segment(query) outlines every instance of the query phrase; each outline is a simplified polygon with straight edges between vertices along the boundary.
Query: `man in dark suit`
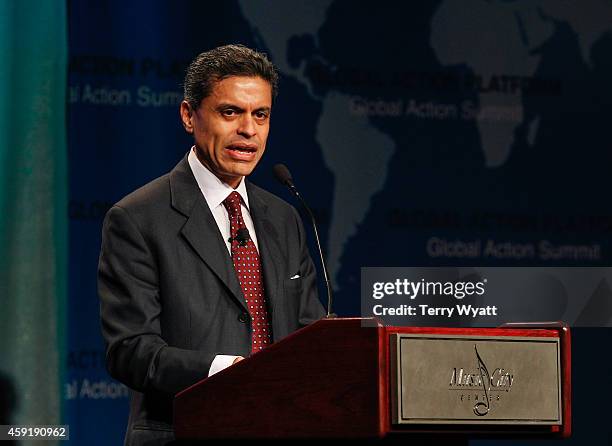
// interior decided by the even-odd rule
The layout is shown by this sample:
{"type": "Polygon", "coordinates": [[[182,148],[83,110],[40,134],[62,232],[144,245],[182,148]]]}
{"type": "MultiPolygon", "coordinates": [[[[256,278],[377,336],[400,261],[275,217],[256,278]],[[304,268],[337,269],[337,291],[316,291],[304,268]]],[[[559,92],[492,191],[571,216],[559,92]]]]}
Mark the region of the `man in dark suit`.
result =
{"type": "Polygon", "coordinates": [[[107,366],[111,375],[132,389],[126,445],[166,444],[172,440],[172,398],[177,392],[263,348],[324,315],[316,290],[316,273],[307,249],[303,226],[295,209],[280,199],[245,180],[255,167],[264,152],[269,129],[272,104],[277,88],[277,72],[264,55],[239,45],[228,45],[200,54],[189,66],[185,80],[185,100],[181,103],[180,113],[185,130],[194,136],[195,144],[184,159],[170,172],[125,197],[110,209],[104,221],[98,280],[103,335],[107,343],[107,366]]]}

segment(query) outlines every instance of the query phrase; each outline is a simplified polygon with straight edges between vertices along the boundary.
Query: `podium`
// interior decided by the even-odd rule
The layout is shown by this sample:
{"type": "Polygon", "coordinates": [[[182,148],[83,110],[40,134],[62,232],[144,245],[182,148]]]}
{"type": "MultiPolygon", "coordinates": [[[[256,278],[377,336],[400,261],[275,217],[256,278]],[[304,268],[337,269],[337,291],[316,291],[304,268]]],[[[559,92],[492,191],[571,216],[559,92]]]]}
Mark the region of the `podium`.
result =
{"type": "Polygon", "coordinates": [[[317,321],[229,368],[197,383],[176,395],[174,402],[174,426],[178,439],[243,438],[338,438],[361,439],[416,434],[453,434],[509,438],[516,435],[534,437],[568,437],[571,432],[571,401],[570,332],[566,327],[436,328],[382,326],[373,319],[343,318],[317,321]],[[510,365],[503,367],[486,363],[486,342],[499,342],[498,347],[511,348],[514,343],[527,342],[531,348],[537,340],[546,349],[523,352],[520,348],[501,353],[510,365]],[[549,374],[546,383],[528,383],[529,370],[542,362],[536,355],[540,350],[558,355],[548,373],[536,370],[537,378],[549,374]],[[547,401],[544,408],[550,415],[516,416],[529,411],[543,400],[547,401]],[[454,363],[464,343],[470,367],[454,363]],[[545,386],[552,386],[547,394],[539,392],[545,386]],[[525,363],[512,366],[512,358],[525,363]],[[465,410],[465,415],[455,416],[455,412],[465,410]],[[445,398],[442,404],[435,398],[445,398]]]}

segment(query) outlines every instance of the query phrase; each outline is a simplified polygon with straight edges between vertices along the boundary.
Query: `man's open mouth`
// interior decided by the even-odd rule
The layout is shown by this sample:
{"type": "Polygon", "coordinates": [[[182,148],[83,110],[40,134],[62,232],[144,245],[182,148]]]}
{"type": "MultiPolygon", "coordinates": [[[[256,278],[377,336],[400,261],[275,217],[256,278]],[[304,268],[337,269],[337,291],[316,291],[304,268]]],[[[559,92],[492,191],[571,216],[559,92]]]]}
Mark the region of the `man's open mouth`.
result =
{"type": "Polygon", "coordinates": [[[239,145],[230,145],[226,147],[226,149],[243,153],[252,153],[257,151],[257,147],[256,146],[246,145],[241,145],[237,144],[239,145]]]}

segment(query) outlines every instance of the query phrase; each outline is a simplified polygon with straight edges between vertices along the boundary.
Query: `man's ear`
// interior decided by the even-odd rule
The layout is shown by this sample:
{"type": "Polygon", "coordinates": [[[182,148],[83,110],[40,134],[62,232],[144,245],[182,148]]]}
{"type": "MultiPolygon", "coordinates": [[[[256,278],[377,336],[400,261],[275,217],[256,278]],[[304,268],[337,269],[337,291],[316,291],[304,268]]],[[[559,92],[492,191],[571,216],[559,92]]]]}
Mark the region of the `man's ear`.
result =
{"type": "Polygon", "coordinates": [[[183,100],[180,105],[180,115],[183,126],[187,133],[193,134],[194,130],[193,121],[193,115],[194,111],[192,110],[191,106],[187,101],[183,100]]]}

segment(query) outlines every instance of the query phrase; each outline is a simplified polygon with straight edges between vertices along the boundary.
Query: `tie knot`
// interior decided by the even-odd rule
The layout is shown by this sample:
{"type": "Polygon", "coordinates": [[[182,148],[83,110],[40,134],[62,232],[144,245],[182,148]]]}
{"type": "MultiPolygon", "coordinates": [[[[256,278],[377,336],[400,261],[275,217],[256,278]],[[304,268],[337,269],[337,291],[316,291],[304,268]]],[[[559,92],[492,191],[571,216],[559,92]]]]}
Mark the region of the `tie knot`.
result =
{"type": "Polygon", "coordinates": [[[223,202],[223,203],[227,210],[230,216],[237,216],[241,215],[241,208],[240,210],[241,202],[241,198],[239,193],[235,191],[231,192],[227,198],[223,202]]]}

